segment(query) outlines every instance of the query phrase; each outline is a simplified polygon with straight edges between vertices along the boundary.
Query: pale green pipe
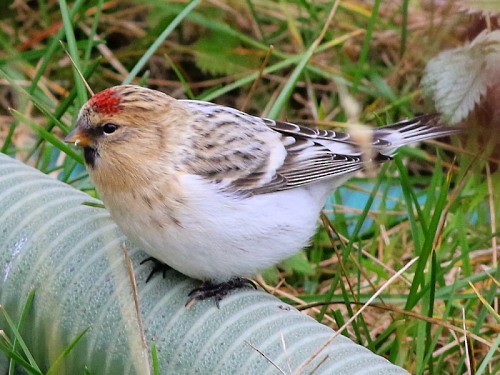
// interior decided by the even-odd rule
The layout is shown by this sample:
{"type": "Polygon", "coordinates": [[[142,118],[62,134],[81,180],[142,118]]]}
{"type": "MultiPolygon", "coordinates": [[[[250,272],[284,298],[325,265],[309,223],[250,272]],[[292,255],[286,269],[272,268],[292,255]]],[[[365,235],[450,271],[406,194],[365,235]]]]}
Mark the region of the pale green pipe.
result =
{"type": "MultiPolygon", "coordinates": [[[[104,209],[88,206],[85,202],[100,203],[83,193],[0,153],[0,302],[12,317],[17,318],[30,290],[35,289],[36,295],[23,334],[32,353],[42,368],[47,369],[64,348],[83,330],[90,329],[64,362],[57,374],[81,374],[86,366],[92,374],[150,374],[150,345],[156,343],[161,374],[274,374],[295,372],[320,346],[334,334],[332,330],[268,294],[250,289],[235,292],[223,299],[218,310],[212,300],[198,302],[188,310],[184,307],[187,293],[199,283],[171,270],[164,279],[158,276],[145,284],[151,265],[138,265],[147,255],[129,244],[104,209]],[[140,315],[136,312],[130,279],[127,269],[125,250],[131,258],[138,291],[140,315]],[[267,356],[266,360],[252,345],[267,356]]],[[[407,372],[340,335],[301,373],[308,374],[321,362],[313,374],[403,374],[407,372]]],[[[0,316],[0,328],[9,333],[4,320],[0,316]]],[[[0,358],[0,367],[5,367],[5,360],[0,358]]]]}

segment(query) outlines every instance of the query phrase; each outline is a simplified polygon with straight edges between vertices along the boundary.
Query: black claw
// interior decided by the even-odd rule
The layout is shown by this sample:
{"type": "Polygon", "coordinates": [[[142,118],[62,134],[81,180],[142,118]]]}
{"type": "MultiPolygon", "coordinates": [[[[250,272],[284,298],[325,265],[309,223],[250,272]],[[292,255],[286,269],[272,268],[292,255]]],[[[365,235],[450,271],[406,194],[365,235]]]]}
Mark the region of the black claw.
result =
{"type": "Polygon", "coordinates": [[[171,268],[166,264],[160,261],[153,257],[149,257],[140,262],[141,265],[149,261],[153,262],[153,267],[151,271],[146,280],[146,283],[148,283],[155,273],[162,272],[162,277],[165,278],[166,276],[166,271],[171,268]]]}
{"type": "Polygon", "coordinates": [[[234,278],[226,282],[215,284],[206,281],[202,283],[200,287],[193,289],[188,295],[188,301],[186,302],[186,306],[190,304],[193,301],[198,300],[202,300],[214,297],[217,308],[220,308],[219,302],[232,290],[237,289],[243,288],[247,286],[250,286],[257,290],[256,284],[251,280],[243,278],[239,278],[234,278]]]}

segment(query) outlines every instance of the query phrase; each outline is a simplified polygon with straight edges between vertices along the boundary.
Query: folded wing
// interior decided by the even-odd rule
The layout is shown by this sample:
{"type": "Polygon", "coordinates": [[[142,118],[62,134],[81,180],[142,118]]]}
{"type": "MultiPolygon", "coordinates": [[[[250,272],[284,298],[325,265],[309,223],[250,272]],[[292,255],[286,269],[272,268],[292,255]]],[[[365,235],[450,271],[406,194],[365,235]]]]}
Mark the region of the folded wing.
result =
{"type": "MultiPolygon", "coordinates": [[[[350,133],[304,127],[296,124],[265,119],[249,115],[234,109],[209,103],[187,100],[182,102],[191,110],[199,138],[195,148],[200,150],[201,154],[195,157],[196,163],[190,163],[190,172],[216,182],[222,189],[243,194],[262,194],[295,188],[316,182],[354,173],[362,169],[367,161],[361,154],[367,145],[360,145],[350,133]]],[[[425,115],[372,130],[371,134],[372,162],[380,162],[390,159],[398,147],[419,141],[457,133],[459,129],[437,125],[441,122],[437,115],[425,115]]]]}

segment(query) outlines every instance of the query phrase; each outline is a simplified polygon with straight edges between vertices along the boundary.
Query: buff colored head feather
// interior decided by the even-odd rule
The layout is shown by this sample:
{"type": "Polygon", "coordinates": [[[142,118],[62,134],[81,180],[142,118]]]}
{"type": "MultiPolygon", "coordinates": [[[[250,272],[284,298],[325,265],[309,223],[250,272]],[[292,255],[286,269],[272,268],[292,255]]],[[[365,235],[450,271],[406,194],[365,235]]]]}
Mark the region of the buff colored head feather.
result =
{"type": "Polygon", "coordinates": [[[167,154],[169,149],[173,148],[179,131],[186,131],[186,127],[180,130],[178,116],[186,117],[186,110],[176,100],[161,92],[133,85],[123,85],[110,88],[96,94],[82,107],[77,118],[76,127],[64,140],[83,147],[85,160],[92,178],[97,184],[101,176],[105,174],[114,176],[116,181],[122,180],[124,175],[140,178],[145,165],[167,154]]]}

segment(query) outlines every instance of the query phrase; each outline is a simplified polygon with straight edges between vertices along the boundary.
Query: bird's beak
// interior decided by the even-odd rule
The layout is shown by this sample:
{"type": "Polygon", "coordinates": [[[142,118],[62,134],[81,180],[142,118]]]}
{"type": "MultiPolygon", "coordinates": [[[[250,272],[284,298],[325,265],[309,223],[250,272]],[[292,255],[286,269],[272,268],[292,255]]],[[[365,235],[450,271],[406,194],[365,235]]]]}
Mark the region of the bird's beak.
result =
{"type": "Polygon", "coordinates": [[[74,146],[86,147],[90,145],[91,141],[89,136],[88,133],[78,128],[76,128],[68,134],[64,139],[65,142],[69,143],[73,143],[76,145],[74,146]]]}

